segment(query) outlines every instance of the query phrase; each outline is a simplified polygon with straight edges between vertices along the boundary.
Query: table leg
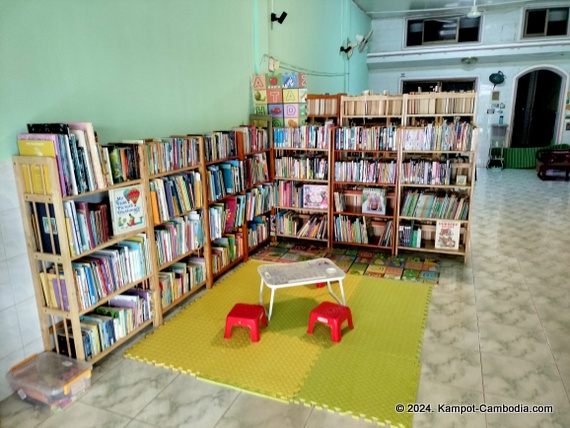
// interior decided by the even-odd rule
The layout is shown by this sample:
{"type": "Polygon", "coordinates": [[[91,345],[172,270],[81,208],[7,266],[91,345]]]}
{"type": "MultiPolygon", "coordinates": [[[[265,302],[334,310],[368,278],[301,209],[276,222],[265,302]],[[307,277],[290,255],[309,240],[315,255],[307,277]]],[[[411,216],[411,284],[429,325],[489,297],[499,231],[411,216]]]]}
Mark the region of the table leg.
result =
{"type": "Polygon", "coordinates": [[[327,281],[327,284],[329,292],[335,299],[338,303],[344,306],[346,306],[346,304],[343,287],[342,280],[339,280],[340,290],[342,298],[341,300],[334,292],[332,288],[331,283],[330,281],[327,281]]]}
{"type": "Polygon", "coordinates": [[[269,308],[269,312],[267,316],[268,321],[270,320],[272,313],[274,298],[275,289],[273,288],[271,288],[271,292],[269,308]]]}

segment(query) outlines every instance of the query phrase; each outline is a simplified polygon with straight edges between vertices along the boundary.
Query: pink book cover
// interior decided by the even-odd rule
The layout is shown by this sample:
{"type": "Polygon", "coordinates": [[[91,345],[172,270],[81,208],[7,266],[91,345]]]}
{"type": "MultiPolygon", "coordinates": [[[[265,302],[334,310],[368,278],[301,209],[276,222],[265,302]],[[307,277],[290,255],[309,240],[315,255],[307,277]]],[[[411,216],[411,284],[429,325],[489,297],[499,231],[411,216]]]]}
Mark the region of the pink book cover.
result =
{"type": "Polygon", "coordinates": [[[328,200],[328,187],[325,185],[316,185],[304,184],[303,187],[303,208],[325,209],[328,208],[329,201],[328,200]]]}

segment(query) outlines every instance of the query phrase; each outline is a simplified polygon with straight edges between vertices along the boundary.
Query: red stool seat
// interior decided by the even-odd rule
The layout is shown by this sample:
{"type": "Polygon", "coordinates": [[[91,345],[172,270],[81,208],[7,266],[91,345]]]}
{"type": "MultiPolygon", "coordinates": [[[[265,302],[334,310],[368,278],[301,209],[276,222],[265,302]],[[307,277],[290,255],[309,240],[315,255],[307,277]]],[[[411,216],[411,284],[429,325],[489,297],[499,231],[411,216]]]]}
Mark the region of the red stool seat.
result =
{"type": "Polygon", "coordinates": [[[342,324],[346,319],[350,328],[354,329],[350,308],[342,305],[330,302],[323,302],[311,311],[310,316],[308,330],[308,334],[313,334],[314,323],[317,322],[323,323],[331,327],[331,336],[333,342],[341,342],[341,330],[342,324]]]}
{"type": "Polygon", "coordinates": [[[260,305],[256,305],[239,303],[235,305],[227,316],[226,321],[224,339],[230,339],[233,325],[248,327],[250,330],[251,341],[258,342],[260,338],[259,327],[261,321],[267,327],[267,320],[264,307],[260,305]]]}

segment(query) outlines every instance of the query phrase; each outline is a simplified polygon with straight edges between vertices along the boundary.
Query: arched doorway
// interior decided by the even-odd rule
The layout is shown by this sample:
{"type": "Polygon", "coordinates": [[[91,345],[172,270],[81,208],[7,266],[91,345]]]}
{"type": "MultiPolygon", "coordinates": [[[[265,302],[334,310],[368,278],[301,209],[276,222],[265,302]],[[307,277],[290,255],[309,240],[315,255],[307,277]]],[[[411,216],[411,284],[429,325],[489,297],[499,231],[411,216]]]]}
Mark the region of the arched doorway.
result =
{"type": "Polygon", "coordinates": [[[559,118],[560,101],[562,82],[562,76],[557,73],[547,69],[540,69],[531,71],[520,76],[517,80],[517,89],[511,138],[510,147],[534,147],[549,146],[556,137],[559,118]]]}

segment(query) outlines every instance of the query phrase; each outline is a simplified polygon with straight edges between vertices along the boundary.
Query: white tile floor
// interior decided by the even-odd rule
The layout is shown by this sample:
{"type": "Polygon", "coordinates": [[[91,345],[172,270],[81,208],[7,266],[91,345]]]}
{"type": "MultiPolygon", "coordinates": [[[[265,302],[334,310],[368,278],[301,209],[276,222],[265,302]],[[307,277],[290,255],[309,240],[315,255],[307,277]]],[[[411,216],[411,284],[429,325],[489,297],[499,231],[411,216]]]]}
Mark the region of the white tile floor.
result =
{"type": "MultiPolygon", "coordinates": [[[[435,412],[414,415],[414,427],[517,427],[570,427],[570,280],[567,272],[570,261],[570,182],[540,182],[532,170],[479,170],[475,193],[473,215],[471,259],[466,265],[459,259],[445,258],[440,285],[434,289],[424,339],[421,376],[417,403],[431,403],[435,412]],[[553,405],[553,414],[492,413],[459,414],[437,412],[438,403],[449,405],[465,405],[485,403],[489,405],[553,405]]],[[[0,424],[1,428],[98,427],[307,427],[371,427],[375,424],[296,404],[285,404],[199,381],[191,376],[122,358],[122,349],[118,349],[94,368],[92,389],[65,411],[53,415],[44,409],[22,402],[14,395],[0,403],[0,424]]]]}

